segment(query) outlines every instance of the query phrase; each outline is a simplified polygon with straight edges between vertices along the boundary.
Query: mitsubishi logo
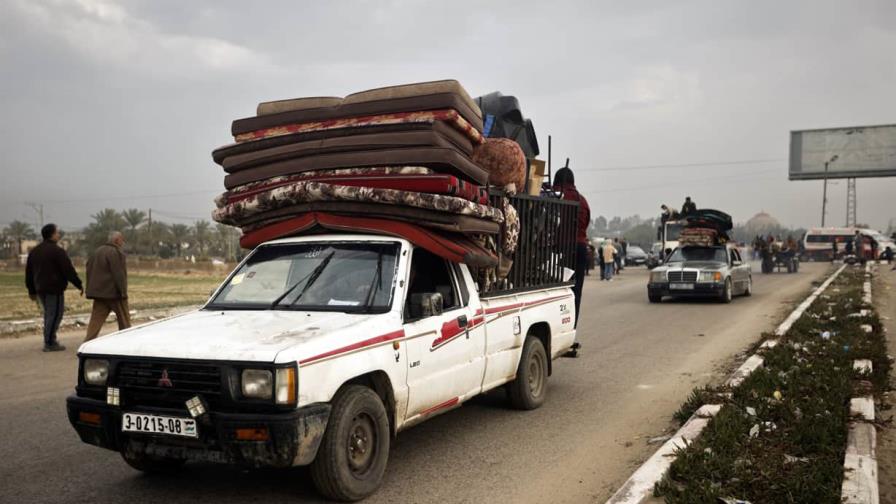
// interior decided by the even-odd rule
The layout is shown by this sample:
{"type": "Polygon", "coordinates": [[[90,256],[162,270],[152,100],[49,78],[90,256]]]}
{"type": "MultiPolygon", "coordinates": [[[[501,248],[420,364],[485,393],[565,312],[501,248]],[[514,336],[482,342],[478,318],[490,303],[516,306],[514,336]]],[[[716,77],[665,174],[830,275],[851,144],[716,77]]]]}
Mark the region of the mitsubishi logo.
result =
{"type": "Polygon", "coordinates": [[[173,387],[173,383],[169,377],[167,368],[163,368],[161,376],[157,383],[157,386],[162,387],[166,387],[171,388],[173,387]]]}

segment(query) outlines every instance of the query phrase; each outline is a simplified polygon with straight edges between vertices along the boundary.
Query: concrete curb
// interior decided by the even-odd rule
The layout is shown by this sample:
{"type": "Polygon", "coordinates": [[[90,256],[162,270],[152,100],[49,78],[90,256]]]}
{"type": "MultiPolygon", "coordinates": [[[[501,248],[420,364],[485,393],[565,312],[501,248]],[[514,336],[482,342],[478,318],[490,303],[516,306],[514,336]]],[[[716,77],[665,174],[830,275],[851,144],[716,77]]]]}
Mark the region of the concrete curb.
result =
{"type": "MultiPolygon", "coordinates": [[[[847,504],[879,504],[878,468],[876,457],[876,430],[873,423],[875,419],[875,405],[873,396],[853,397],[850,402],[850,420],[846,452],[844,458],[844,475],[841,490],[841,501],[847,504]]],[[[863,285],[863,304],[872,307],[871,279],[872,274],[870,261],[865,267],[865,281],[863,285]]],[[[860,375],[871,374],[873,370],[871,360],[854,360],[853,367],[860,375]]],[[[868,334],[869,332],[864,324],[861,329],[868,334]]]]}
{"type": "Polygon", "coordinates": [[[689,443],[695,440],[721,408],[721,405],[704,405],[677,431],[675,435],[664,443],[645,463],[641,465],[618,491],[608,500],[606,504],[634,504],[639,503],[652,496],[655,484],[665,475],[675,458],[675,452],[687,447],[689,443]]]}
{"type": "MultiPolygon", "coordinates": [[[[712,418],[721,409],[721,405],[704,405],[694,413],[678,432],[637,469],[632,475],[605,504],[639,504],[652,497],[654,487],[664,476],[675,459],[675,450],[684,447],[699,436],[712,418]],[[676,445],[675,442],[684,444],[676,445]]],[[[847,265],[843,264],[804,300],[776,329],[774,334],[778,338],[782,338],[809,307],[843,271],[847,265]]],[[[764,358],[757,353],[749,357],[732,375],[725,383],[732,388],[738,386],[757,369],[763,366],[764,358]]],[[[772,348],[778,344],[779,339],[769,339],[761,344],[759,350],[772,348]]]]}

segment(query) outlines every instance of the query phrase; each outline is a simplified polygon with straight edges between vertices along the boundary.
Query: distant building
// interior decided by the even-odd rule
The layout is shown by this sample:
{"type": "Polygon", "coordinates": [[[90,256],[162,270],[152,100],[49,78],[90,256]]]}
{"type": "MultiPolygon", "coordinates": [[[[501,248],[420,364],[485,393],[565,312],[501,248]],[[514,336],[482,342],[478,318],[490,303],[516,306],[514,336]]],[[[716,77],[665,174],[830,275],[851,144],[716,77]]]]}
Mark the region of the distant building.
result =
{"type": "Polygon", "coordinates": [[[768,213],[761,211],[755,215],[745,223],[744,227],[746,231],[750,236],[761,235],[766,235],[770,233],[774,233],[781,229],[781,225],[779,221],[768,213]]]}

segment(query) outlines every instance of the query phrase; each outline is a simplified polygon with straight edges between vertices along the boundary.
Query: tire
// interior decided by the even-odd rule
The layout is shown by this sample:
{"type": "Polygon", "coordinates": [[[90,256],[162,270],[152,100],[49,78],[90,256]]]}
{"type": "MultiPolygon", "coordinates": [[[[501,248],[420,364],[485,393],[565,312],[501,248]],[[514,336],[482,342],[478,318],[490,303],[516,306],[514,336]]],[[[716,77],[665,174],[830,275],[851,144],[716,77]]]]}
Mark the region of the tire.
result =
{"type": "Polygon", "coordinates": [[[121,452],[123,460],[132,468],[148,474],[172,474],[176,473],[183,467],[185,460],[172,458],[151,456],[141,452],[137,452],[130,449],[126,446],[121,452]]]}
{"type": "Polygon", "coordinates": [[[748,297],[752,295],[752,276],[749,276],[748,279],[743,295],[746,297],[748,297]]]}
{"type": "Polygon", "coordinates": [[[662,300],[662,296],[663,295],[650,292],[648,292],[648,299],[650,303],[660,303],[662,300]]]}
{"type": "Polygon", "coordinates": [[[347,502],[358,501],[373,494],[381,484],[388,460],[390,445],[390,429],[387,413],[379,396],[370,388],[359,385],[349,385],[339,392],[333,402],[329,422],[317,454],[310,467],[310,474],[317,490],[329,499],[347,502]]]}
{"type": "Polygon", "coordinates": [[[532,410],[541,406],[546,398],[548,364],[546,351],[541,341],[531,334],[526,337],[517,371],[516,378],[508,384],[507,390],[511,406],[521,410],[532,410]]]}
{"type": "Polygon", "coordinates": [[[732,285],[731,278],[726,278],[725,285],[722,293],[720,299],[721,302],[726,304],[731,302],[733,298],[732,285]]]}

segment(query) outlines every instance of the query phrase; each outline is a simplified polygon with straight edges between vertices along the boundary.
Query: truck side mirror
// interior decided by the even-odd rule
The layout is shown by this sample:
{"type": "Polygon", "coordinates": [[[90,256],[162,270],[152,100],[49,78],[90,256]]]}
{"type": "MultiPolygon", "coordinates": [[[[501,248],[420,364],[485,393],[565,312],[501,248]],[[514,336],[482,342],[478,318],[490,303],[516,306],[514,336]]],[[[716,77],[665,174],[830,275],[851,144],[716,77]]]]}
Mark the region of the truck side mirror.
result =
{"type": "Polygon", "coordinates": [[[420,319],[443,314],[443,299],[442,294],[436,292],[434,293],[416,293],[410,295],[409,314],[412,319],[420,319]]]}

